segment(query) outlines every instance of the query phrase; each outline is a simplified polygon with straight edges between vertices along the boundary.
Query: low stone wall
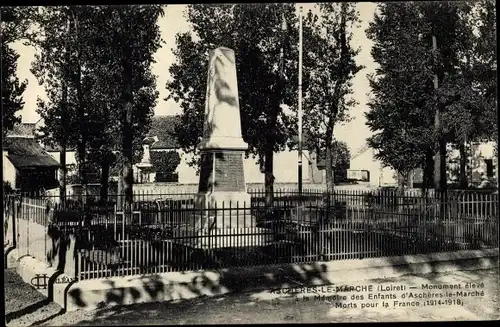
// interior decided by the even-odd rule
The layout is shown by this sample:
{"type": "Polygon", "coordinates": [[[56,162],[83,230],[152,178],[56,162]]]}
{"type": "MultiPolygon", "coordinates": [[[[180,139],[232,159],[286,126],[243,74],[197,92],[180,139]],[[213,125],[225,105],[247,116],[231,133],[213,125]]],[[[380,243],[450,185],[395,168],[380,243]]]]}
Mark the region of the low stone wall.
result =
{"type": "MultiPolygon", "coordinates": [[[[198,192],[198,184],[190,184],[168,183],[147,183],[143,184],[135,184],[133,187],[135,194],[183,194],[190,193],[194,194],[198,192]]],[[[275,191],[281,190],[284,191],[298,191],[297,183],[277,183],[273,186],[275,191]]],[[[322,191],[326,189],[326,186],[322,184],[303,184],[303,190],[315,190],[322,191]]],[[[264,184],[262,183],[254,184],[256,183],[247,183],[247,190],[252,191],[264,191],[264,184]]]]}
{"type": "MultiPolygon", "coordinates": [[[[274,188],[275,192],[277,191],[281,191],[298,192],[298,187],[297,183],[276,183],[275,185],[274,183],[274,188]]],[[[303,183],[303,190],[323,191],[326,190],[326,184],[307,183],[303,183]]],[[[250,190],[259,190],[264,191],[265,187],[266,186],[262,183],[255,184],[249,183],[247,185],[247,189],[250,190]]]]}
{"type": "Polygon", "coordinates": [[[168,183],[146,183],[142,184],[133,184],[133,190],[135,194],[180,194],[193,194],[197,193],[198,189],[198,184],[190,184],[168,183]]]}
{"type": "MultiPolygon", "coordinates": [[[[198,184],[183,184],[177,183],[158,182],[154,183],[150,183],[134,184],[133,187],[134,193],[139,195],[142,194],[194,194],[198,192],[198,184]]],[[[298,191],[297,183],[278,183],[274,184],[274,191],[298,191]]],[[[303,183],[303,190],[313,190],[322,191],[326,189],[326,184],[303,183]]],[[[92,184],[87,186],[87,194],[95,196],[99,196],[100,192],[100,184],[92,184]]],[[[247,183],[247,189],[254,191],[264,191],[265,183],[247,183]]],[[[68,194],[76,196],[80,193],[80,189],[79,185],[68,185],[68,194]]],[[[55,197],[59,195],[59,189],[51,189],[46,192],[47,195],[55,197]]],[[[110,187],[109,195],[117,194],[114,187],[110,187]]]]}

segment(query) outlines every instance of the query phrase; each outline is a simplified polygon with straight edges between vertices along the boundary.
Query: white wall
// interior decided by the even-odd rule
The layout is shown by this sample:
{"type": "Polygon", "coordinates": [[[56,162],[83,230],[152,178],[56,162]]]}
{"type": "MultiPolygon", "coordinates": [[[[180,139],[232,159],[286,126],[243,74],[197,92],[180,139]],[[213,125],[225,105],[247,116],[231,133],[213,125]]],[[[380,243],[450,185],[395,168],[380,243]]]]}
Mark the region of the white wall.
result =
{"type": "Polygon", "coordinates": [[[199,177],[196,172],[195,168],[188,165],[188,161],[189,162],[195,157],[193,154],[187,153],[180,149],[178,149],[177,152],[181,159],[181,161],[177,168],[175,172],[178,173],[179,179],[179,184],[197,184],[199,181],[199,177]]]}
{"type": "MultiPolygon", "coordinates": [[[[66,166],[72,165],[76,168],[77,163],[76,156],[76,151],[67,151],[66,154],[66,166]]],[[[52,151],[48,152],[59,164],[60,162],[60,152],[52,151]]],[[[67,174],[70,175],[77,173],[76,170],[71,169],[67,171],[67,174]]],[[[61,169],[59,169],[57,175],[58,181],[61,177],[61,169]]]]}
{"type": "MultiPolygon", "coordinates": [[[[297,183],[298,173],[298,150],[293,150],[291,151],[287,150],[281,152],[275,153],[273,158],[275,183],[297,183]]],[[[246,183],[264,183],[265,179],[264,174],[260,171],[260,167],[257,159],[253,159],[251,156],[244,160],[244,165],[245,179],[246,183]]],[[[305,183],[309,182],[309,151],[303,151],[303,156],[302,160],[303,164],[302,175],[302,181],[305,183]]]]}
{"type": "Polygon", "coordinates": [[[7,151],[2,151],[3,159],[3,181],[10,183],[11,187],[15,188],[16,187],[15,183],[16,179],[16,169],[7,157],[8,153],[7,151]]]}
{"type": "MultiPolygon", "coordinates": [[[[66,165],[75,165],[77,164],[76,157],[76,151],[67,151],[66,154],[66,165]]],[[[60,162],[60,152],[57,152],[52,151],[48,152],[59,164],[60,162]]]]}

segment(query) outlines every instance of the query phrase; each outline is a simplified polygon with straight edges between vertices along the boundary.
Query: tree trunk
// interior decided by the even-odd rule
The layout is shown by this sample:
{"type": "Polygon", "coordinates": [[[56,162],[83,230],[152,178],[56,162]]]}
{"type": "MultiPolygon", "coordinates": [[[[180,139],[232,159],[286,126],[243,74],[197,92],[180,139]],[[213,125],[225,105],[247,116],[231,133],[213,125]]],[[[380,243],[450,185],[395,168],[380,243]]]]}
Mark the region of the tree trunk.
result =
{"type": "Polygon", "coordinates": [[[127,103],[126,110],[126,119],[122,139],[122,152],[124,161],[122,171],[123,189],[123,193],[125,197],[125,201],[126,205],[132,204],[133,186],[133,171],[132,167],[133,155],[132,143],[131,118],[131,103],[127,103]]]}
{"type": "Polygon", "coordinates": [[[60,161],[61,167],[60,172],[61,170],[60,183],[60,187],[59,191],[60,195],[60,201],[63,205],[63,207],[66,202],[66,177],[67,173],[66,162],[66,145],[64,139],[62,146],[61,144],[60,161]]]}
{"type": "Polygon", "coordinates": [[[399,172],[398,171],[397,176],[398,192],[400,192],[405,189],[404,188],[405,179],[404,174],[403,172],[399,172]]]}
{"type": "Polygon", "coordinates": [[[272,209],[274,202],[274,183],[273,166],[274,152],[270,145],[268,145],[268,149],[266,149],[265,154],[264,163],[265,185],[265,197],[266,207],[270,210],[272,209]]]}
{"type": "Polygon", "coordinates": [[[460,164],[459,183],[460,189],[467,189],[468,185],[467,177],[466,173],[467,159],[467,155],[468,155],[466,150],[465,143],[461,142],[459,146],[460,158],[460,164]]]}
{"type": "MultiPolygon", "coordinates": [[[[123,209],[124,201],[124,187],[123,178],[120,176],[119,176],[117,183],[117,206],[120,211],[123,209]]],[[[121,175],[123,171],[123,165],[120,165],[120,169],[119,170],[120,174],[121,175]]]]}
{"type": "Polygon", "coordinates": [[[100,201],[104,203],[108,202],[108,197],[109,179],[110,165],[108,161],[104,160],[101,164],[101,176],[100,183],[101,181],[100,196],[100,201]]]}
{"type": "Polygon", "coordinates": [[[335,181],[334,180],[333,158],[332,147],[331,145],[327,145],[326,150],[326,156],[325,160],[326,170],[326,178],[327,190],[328,194],[332,194],[334,190],[335,181]]]}
{"type": "MultiPolygon", "coordinates": [[[[63,68],[63,73],[64,75],[62,79],[63,84],[62,87],[61,126],[62,130],[62,134],[60,158],[61,169],[60,184],[60,201],[64,209],[66,201],[66,179],[67,175],[66,158],[67,135],[68,131],[66,114],[68,110],[68,66],[70,61],[68,45],[66,44],[64,51],[65,51],[65,60],[63,68]]],[[[71,26],[69,17],[68,16],[67,25],[67,36],[69,40],[71,30],[71,26]]]]}
{"type": "Polygon", "coordinates": [[[428,149],[426,153],[424,172],[423,181],[423,195],[425,199],[425,207],[427,214],[423,218],[427,220],[431,212],[426,210],[430,204],[429,192],[429,188],[432,188],[434,179],[433,175],[434,169],[434,158],[432,149],[428,149]]]}
{"type": "MultiPolygon", "coordinates": [[[[123,73],[124,91],[123,98],[124,110],[122,118],[124,118],[122,128],[122,153],[123,165],[122,170],[123,192],[125,199],[125,203],[126,211],[129,212],[131,208],[133,199],[133,171],[132,167],[133,163],[133,131],[132,127],[133,101],[133,92],[132,81],[133,74],[131,64],[131,50],[129,44],[124,44],[124,53],[122,65],[123,65],[123,73]]],[[[129,22],[124,18],[125,31],[129,31],[129,22]]]]}
{"type": "Polygon", "coordinates": [[[427,192],[429,188],[432,188],[433,183],[434,159],[432,150],[428,150],[426,153],[424,170],[423,173],[423,186],[422,184],[423,191],[427,192]]]}
{"type": "Polygon", "coordinates": [[[396,193],[396,197],[397,209],[398,213],[402,212],[404,208],[404,204],[403,200],[405,195],[405,191],[407,182],[408,181],[409,173],[408,171],[403,171],[405,172],[398,173],[398,187],[396,193]]]}
{"type": "MultiPolygon", "coordinates": [[[[87,178],[86,155],[87,127],[85,116],[85,107],[83,99],[82,83],[81,58],[81,52],[78,48],[76,68],[77,69],[76,84],[76,89],[77,93],[79,125],[80,130],[81,138],[78,144],[79,170],[82,198],[82,204],[85,205],[87,198],[87,193],[86,189],[87,185],[87,178]]],[[[75,13],[75,29],[78,46],[80,41],[79,38],[79,25],[77,13],[75,13]]]]}

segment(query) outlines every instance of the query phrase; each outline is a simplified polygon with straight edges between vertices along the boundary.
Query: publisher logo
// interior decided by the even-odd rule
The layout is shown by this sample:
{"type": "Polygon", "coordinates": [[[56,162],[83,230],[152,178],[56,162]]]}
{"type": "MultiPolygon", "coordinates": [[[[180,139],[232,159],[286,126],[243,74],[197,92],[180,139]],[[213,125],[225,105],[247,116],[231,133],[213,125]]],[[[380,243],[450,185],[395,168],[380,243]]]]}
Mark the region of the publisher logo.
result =
{"type": "Polygon", "coordinates": [[[37,289],[47,289],[47,286],[49,278],[47,275],[48,274],[36,274],[31,280],[31,285],[35,287],[37,289]]]}
{"type": "MultiPolygon", "coordinates": [[[[31,285],[38,289],[47,289],[49,281],[49,277],[45,274],[36,274],[31,280],[31,285]]],[[[67,277],[66,275],[62,275],[61,277],[57,277],[54,281],[54,284],[60,284],[69,283],[75,280],[75,279],[67,277]]]]}

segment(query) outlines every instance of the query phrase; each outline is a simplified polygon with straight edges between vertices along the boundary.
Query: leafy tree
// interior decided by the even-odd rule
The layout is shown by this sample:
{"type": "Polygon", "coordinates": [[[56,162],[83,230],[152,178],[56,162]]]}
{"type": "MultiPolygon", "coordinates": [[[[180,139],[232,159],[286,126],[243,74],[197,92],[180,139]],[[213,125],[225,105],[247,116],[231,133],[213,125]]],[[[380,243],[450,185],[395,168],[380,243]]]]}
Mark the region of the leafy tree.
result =
{"type": "MultiPolygon", "coordinates": [[[[114,117],[118,117],[121,138],[120,142],[122,174],[119,184],[123,189],[127,206],[131,205],[133,192],[132,188],[133,178],[132,165],[134,161],[134,145],[138,145],[147,134],[158,94],[155,90],[155,77],[151,73],[151,65],[154,61],[154,54],[160,48],[161,40],[157,19],[164,13],[161,5],[138,5],[123,7],[106,7],[102,9],[100,18],[104,20],[103,29],[111,32],[99,40],[103,46],[101,61],[108,61],[110,66],[118,72],[111,81],[116,82],[118,101],[118,105],[113,113],[114,117]]],[[[107,70],[112,74],[112,70],[107,70]]]]}
{"type": "Polygon", "coordinates": [[[171,173],[175,171],[180,163],[181,159],[177,151],[152,151],[151,154],[151,161],[153,168],[156,172],[160,172],[171,173]]]}
{"type": "MultiPolygon", "coordinates": [[[[345,175],[350,166],[351,154],[346,142],[335,140],[333,139],[331,149],[332,157],[335,161],[331,162],[331,168],[334,172],[334,181],[341,180],[345,179],[345,175]]],[[[325,164],[325,170],[328,163],[326,159],[326,155],[325,151],[318,153],[318,161],[325,164]]]]}
{"type": "Polygon", "coordinates": [[[349,120],[348,110],[357,103],[351,96],[353,92],[352,87],[352,80],[355,74],[364,67],[356,64],[355,57],[361,50],[352,48],[352,30],[359,21],[356,4],[344,3],[326,3],[319,5],[319,16],[314,14],[310,11],[306,16],[304,24],[304,51],[306,55],[304,69],[308,71],[308,87],[306,91],[304,114],[305,113],[304,125],[307,130],[309,138],[317,142],[316,146],[326,153],[326,166],[327,188],[331,193],[334,186],[333,170],[338,162],[336,157],[338,142],[334,141],[334,128],[339,123],[349,120]]]}
{"type": "Polygon", "coordinates": [[[460,183],[461,189],[467,187],[466,165],[468,155],[466,149],[466,142],[492,139],[495,128],[495,124],[492,115],[495,111],[496,105],[490,96],[496,93],[496,58],[491,60],[495,48],[494,37],[484,28],[485,24],[494,23],[494,15],[480,15],[483,9],[487,11],[488,2],[478,3],[457,2],[459,3],[450,3],[422,5],[425,19],[429,20],[432,31],[438,41],[438,64],[439,88],[430,99],[430,106],[441,106],[443,110],[443,136],[447,142],[455,145],[460,151],[460,183]],[[480,55],[483,49],[489,49],[490,60],[486,59],[480,55]],[[475,28],[479,28],[479,34],[474,33],[475,28]],[[440,17],[449,17],[445,21],[440,17]],[[495,86],[491,89],[491,80],[495,86]]]}
{"type": "Polygon", "coordinates": [[[481,0],[476,3],[473,19],[474,25],[478,30],[478,34],[475,40],[474,48],[473,65],[475,80],[478,86],[480,98],[483,102],[484,113],[481,123],[484,127],[483,129],[484,133],[481,137],[488,140],[495,140],[498,136],[497,112],[497,57],[496,48],[497,44],[496,21],[496,5],[494,1],[488,0],[481,0]]]}
{"type": "Polygon", "coordinates": [[[0,19],[2,30],[2,36],[5,40],[6,43],[12,43],[20,40],[24,40],[29,29],[32,25],[32,19],[31,15],[36,11],[36,7],[24,6],[3,6],[0,10],[0,19]]]}
{"type": "Polygon", "coordinates": [[[372,96],[368,103],[370,111],[366,113],[367,124],[374,133],[367,141],[369,146],[377,150],[376,157],[386,166],[390,166],[406,178],[411,170],[426,166],[426,175],[429,176],[429,168],[432,169],[432,158],[435,138],[433,125],[434,109],[428,107],[428,99],[433,93],[433,79],[432,58],[427,36],[430,30],[426,21],[422,19],[422,15],[418,5],[412,2],[404,3],[387,3],[379,4],[374,18],[366,32],[368,37],[375,43],[370,53],[379,66],[374,73],[368,76],[369,81],[372,92],[372,96]]]}
{"type": "Polygon", "coordinates": [[[181,115],[182,124],[176,130],[176,135],[183,149],[190,153],[197,153],[196,148],[201,139],[203,130],[204,108],[209,51],[220,46],[228,47],[235,51],[243,139],[250,145],[246,155],[255,155],[264,168],[267,199],[269,203],[272,199],[273,187],[273,153],[283,149],[289,136],[288,130],[289,118],[283,113],[282,104],[293,106],[296,102],[296,61],[297,55],[296,42],[287,42],[281,30],[284,16],[287,23],[286,37],[297,40],[295,6],[292,4],[242,4],[238,5],[188,5],[187,18],[193,31],[177,34],[176,39],[176,47],[174,51],[177,61],[170,69],[173,78],[166,86],[170,93],[169,97],[179,103],[183,111],[181,115]],[[280,51],[282,47],[284,55],[280,72],[280,51]],[[283,78],[282,71],[286,71],[289,83],[283,78]]]}
{"type": "Polygon", "coordinates": [[[472,141],[481,141],[491,137],[491,132],[494,128],[493,120],[487,118],[492,111],[488,106],[488,102],[484,96],[484,91],[481,91],[481,80],[485,72],[478,72],[477,67],[478,62],[477,49],[484,42],[474,33],[474,29],[480,22],[474,12],[474,4],[466,2],[462,3],[451,3],[451,5],[429,6],[426,12],[427,19],[431,22],[440,45],[438,73],[440,78],[439,88],[430,102],[432,106],[441,106],[443,110],[443,136],[447,142],[455,145],[460,151],[460,188],[466,188],[468,183],[466,173],[467,158],[466,143],[472,141]],[[444,14],[455,19],[439,22],[439,17],[444,14]]]}
{"type": "MultiPolygon", "coordinates": [[[[84,123],[79,121],[84,110],[83,101],[81,72],[82,66],[80,54],[82,49],[80,32],[89,30],[77,25],[77,18],[83,14],[82,7],[39,7],[37,11],[33,12],[32,19],[37,28],[29,34],[29,43],[38,50],[35,56],[31,71],[37,78],[40,84],[44,86],[47,96],[47,101],[39,99],[37,111],[45,123],[39,130],[39,138],[46,144],[60,148],[60,161],[62,168],[62,176],[60,184],[60,193],[64,200],[66,184],[66,149],[69,147],[73,148],[78,146],[78,158],[80,162],[84,161],[85,138],[87,127],[84,123]]],[[[87,18],[92,16],[89,7],[84,9],[87,18]]],[[[81,168],[79,178],[85,183],[81,168]]]]}
{"type": "Polygon", "coordinates": [[[102,184],[101,195],[107,196],[107,184],[110,168],[114,163],[123,168],[122,180],[129,204],[132,193],[132,164],[140,160],[142,153],[142,140],[147,133],[158,94],[155,88],[155,76],[151,74],[150,66],[153,61],[153,55],[160,45],[159,29],[156,22],[162,11],[162,6],[131,6],[127,7],[99,6],[45,8],[37,18],[43,32],[40,37],[33,37],[33,44],[41,50],[41,54],[34,63],[33,69],[49,94],[49,104],[41,104],[39,111],[46,123],[41,135],[45,140],[58,144],[67,144],[78,147],[81,181],[85,185],[86,166],[100,165],[102,169],[101,180],[102,184]],[[68,92],[68,101],[62,101],[59,94],[66,92],[68,92]],[[60,48],[67,49],[65,57],[61,51],[53,51],[60,48]],[[69,24],[69,31],[63,27],[69,24]],[[62,109],[66,103],[66,110],[62,109]],[[68,88],[63,87],[67,83],[68,88]]]}
{"type": "Polygon", "coordinates": [[[484,120],[486,127],[489,122],[491,127],[487,127],[484,130],[489,132],[486,139],[495,140],[495,149],[497,160],[497,184],[500,180],[500,169],[498,169],[500,162],[500,155],[498,143],[499,136],[498,131],[499,118],[497,104],[497,54],[496,47],[497,43],[496,16],[496,2],[489,0],[482,0],[477,2],[478,16],[476,20],[480,23],[478,27],[479,33],[475,49],[476,58],[475,70],[479,80],[481,98],[484,102],[485,111],[484,120]]]}
{"type": "Polygon", "coordinates": [[[1,79],[2,91],[2,106],[3,136],[5,137],[8,131],[12,129],[16,123],[21,123],[21,117],[16,117],[16,112],[22,109],[24,105],[23,94],[27,85],[27,81],[20,82],[16,75],[18,54],[9,46],[4,37],[1,37],[2,69],[1,79]]]}
{"type": "Polygon", "coordinates": [[[337,167],[340,169],[348,169],[350,165],[351,157],[350,151],[346,143],[347,142],[342,141],[334,140],[331,148],[332,154],[332,156],[335,160],[332,164],[333,167],[337,167]]]}
{"type": "Polygon", "coordinates": [[[494,52],[495,36],[490,27],[495,17],[494,7],[488,0],[473,4],[465,2],[397,3],[382,4],[378,6],[379,11],[366,33],[376,43],[371,53],[380,67],[369,79],[374,97],[369,104],[371,111],[367,114],[368,124],[376,134],[367,141],[378,151],[377,156],[385,164],[394,168],[404,176],[411,170],[418,167],[425,167],[424,178],[429,186],[429,178],[432,174],[433,155],[439,136],[438,131],[434,131],[434,113],[439,106],[442,111],[442,136],[446,142],[455,144],[461,152],[460,176],[462,188],[467,185],[465,170],[467,156],[465,142],[485,140],[492,137],[491,131],[495,129],[492,119],[496,106],[496,82],[493,78],[496,74],[496,59],[494,52]],[[437,51],[432,58],[432,35],[436,37],[437,51]],[[432,83],[434,72],[438,77],[438,89],[434,90],[432,83]],[[480,35],[473,34],[476,26],[480,35]]]}
{"type": "Polygon", "coordinates": [[[16,112],[22,109],[24,104],[23,98],[23,94],[27,86],[27,81],[20,82],[16,75],[17,69],[17,61],[19,56],[11,46],[13,42],[23,39],[25,37],[25,33],[29,26],[30,21],[25,15],[32,9],[29,7],[2,7],[0,12],[1,16],[1,31],[0,40],[1,44],[2,68],[1,80],[2,90],[2,118],[3,124],[2,133],[5,138],[7,131],[12,130],[14,125],[21,122],[21,118],[16,116],[16,112]]]}

